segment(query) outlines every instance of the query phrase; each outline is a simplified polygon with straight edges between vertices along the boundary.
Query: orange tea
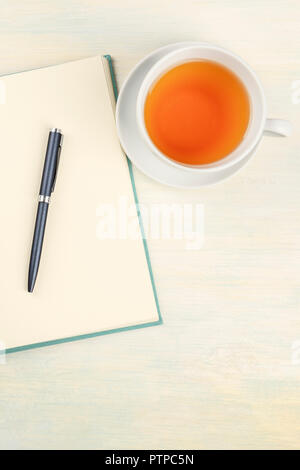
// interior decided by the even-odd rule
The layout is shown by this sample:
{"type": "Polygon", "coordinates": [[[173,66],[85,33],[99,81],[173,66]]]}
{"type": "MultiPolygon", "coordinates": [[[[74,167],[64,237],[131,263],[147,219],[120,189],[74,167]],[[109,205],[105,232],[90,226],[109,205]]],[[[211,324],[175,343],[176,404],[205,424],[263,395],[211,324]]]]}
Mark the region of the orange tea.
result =
{"type": "Polygon", "coordinates": [[[220,160],[232,152],[241,142],[248,126],[250,114],[250,104],[246,88],[238,77],[227,68],[213,61],[200,60],[183,63],[169,70],[156,81],[149,91],[145,103],[144,114],[146,129],[153,143],[163,154],[178,162],[192,165],[207,164],[220,160]]]}

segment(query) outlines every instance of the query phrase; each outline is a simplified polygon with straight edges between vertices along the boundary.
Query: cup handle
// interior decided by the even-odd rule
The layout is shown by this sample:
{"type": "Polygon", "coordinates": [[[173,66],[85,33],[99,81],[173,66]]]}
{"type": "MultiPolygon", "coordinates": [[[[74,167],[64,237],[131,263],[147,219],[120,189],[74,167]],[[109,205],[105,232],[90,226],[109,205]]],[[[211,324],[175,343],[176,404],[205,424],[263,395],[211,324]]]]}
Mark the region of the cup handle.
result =
{"type": "Polygon", "coordinates": [[[266,119],[266,121],[264,131],[267,134],[286,137],[291,135],[292,131],[292,126],[290,122],[286,120],[278,119],[266,119]]]}

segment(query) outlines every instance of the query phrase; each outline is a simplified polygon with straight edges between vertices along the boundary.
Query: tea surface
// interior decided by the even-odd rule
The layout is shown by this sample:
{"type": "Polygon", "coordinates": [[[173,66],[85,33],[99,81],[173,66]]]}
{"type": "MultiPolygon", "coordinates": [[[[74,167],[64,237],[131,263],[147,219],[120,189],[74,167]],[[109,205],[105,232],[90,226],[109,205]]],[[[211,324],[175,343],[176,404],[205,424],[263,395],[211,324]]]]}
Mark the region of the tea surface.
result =
{"type": "Polygon", "coordinates": [[[182,163],[199,165],[211,163],[220,160],[233,151],[240,143],[247,129],[250,113],[250,105],[248,95],[244,85],[238,77],[224,66],[212,61],[201,60],[184,63],[173,68],[160,77],[150,90],[146,99],[144,111],[146,129],[152,141],[158,149],[170,158],[182,163]]]}

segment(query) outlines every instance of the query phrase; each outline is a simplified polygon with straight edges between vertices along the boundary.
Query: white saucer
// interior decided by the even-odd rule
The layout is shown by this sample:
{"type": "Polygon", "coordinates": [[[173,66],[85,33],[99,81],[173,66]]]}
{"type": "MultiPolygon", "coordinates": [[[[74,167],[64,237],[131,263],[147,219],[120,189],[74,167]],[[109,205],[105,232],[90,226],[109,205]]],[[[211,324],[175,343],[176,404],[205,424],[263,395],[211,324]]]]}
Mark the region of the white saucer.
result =
{"type": "Polygon", "coordinates": [[[235,173],[249,160],[250,156],[235,165],[215,173],[200,173],[199,171],[194,173],[171,165],[161,159],[149,149],[140,134],[136,118],[136,104],[138,92],[144,78],[147,73],[154,64],[166,54],[184,46],[198,44],[195,42],[181,42],[166,46],[156,50],[146,57],[136,65],[121,88],[117,103],[117,118],[116,120],[119,138],[122,146],[128,157],[137,168],[145,174],[157,181],[170,186],[193,189],[208,185],[214,184],[227,178],[235,173]]]}

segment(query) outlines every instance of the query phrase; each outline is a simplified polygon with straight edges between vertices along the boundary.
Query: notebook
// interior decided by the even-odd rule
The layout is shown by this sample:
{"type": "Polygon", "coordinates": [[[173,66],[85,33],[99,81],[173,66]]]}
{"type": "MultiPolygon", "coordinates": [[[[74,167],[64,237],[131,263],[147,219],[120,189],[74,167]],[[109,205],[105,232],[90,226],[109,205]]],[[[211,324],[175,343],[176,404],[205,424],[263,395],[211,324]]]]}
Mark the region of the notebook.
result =
{"type": "Polygon", "coordinates": [[[1,163],[0,184],[1,223],[0,240],[0,287],[0,344],[6,353],[124,330],[161,324],[161,317],[146,242],[143,235],[142,221],[136,210],[137,197],[131,164],[121,150],[117,137],[114,119],[114,94],[116,90],[110,56],[98,56],[56,66],[0,77],[0,159],[1,163]],[[39,189],[49,129],[61,127],[64,137],[56,184],[49,210],[42,256],[34,294],[27,293],[27,281],[30,253],[37,207],[39,189]],[[135,236],[126,231],[126,224],[136,231],[135,236]]]}

